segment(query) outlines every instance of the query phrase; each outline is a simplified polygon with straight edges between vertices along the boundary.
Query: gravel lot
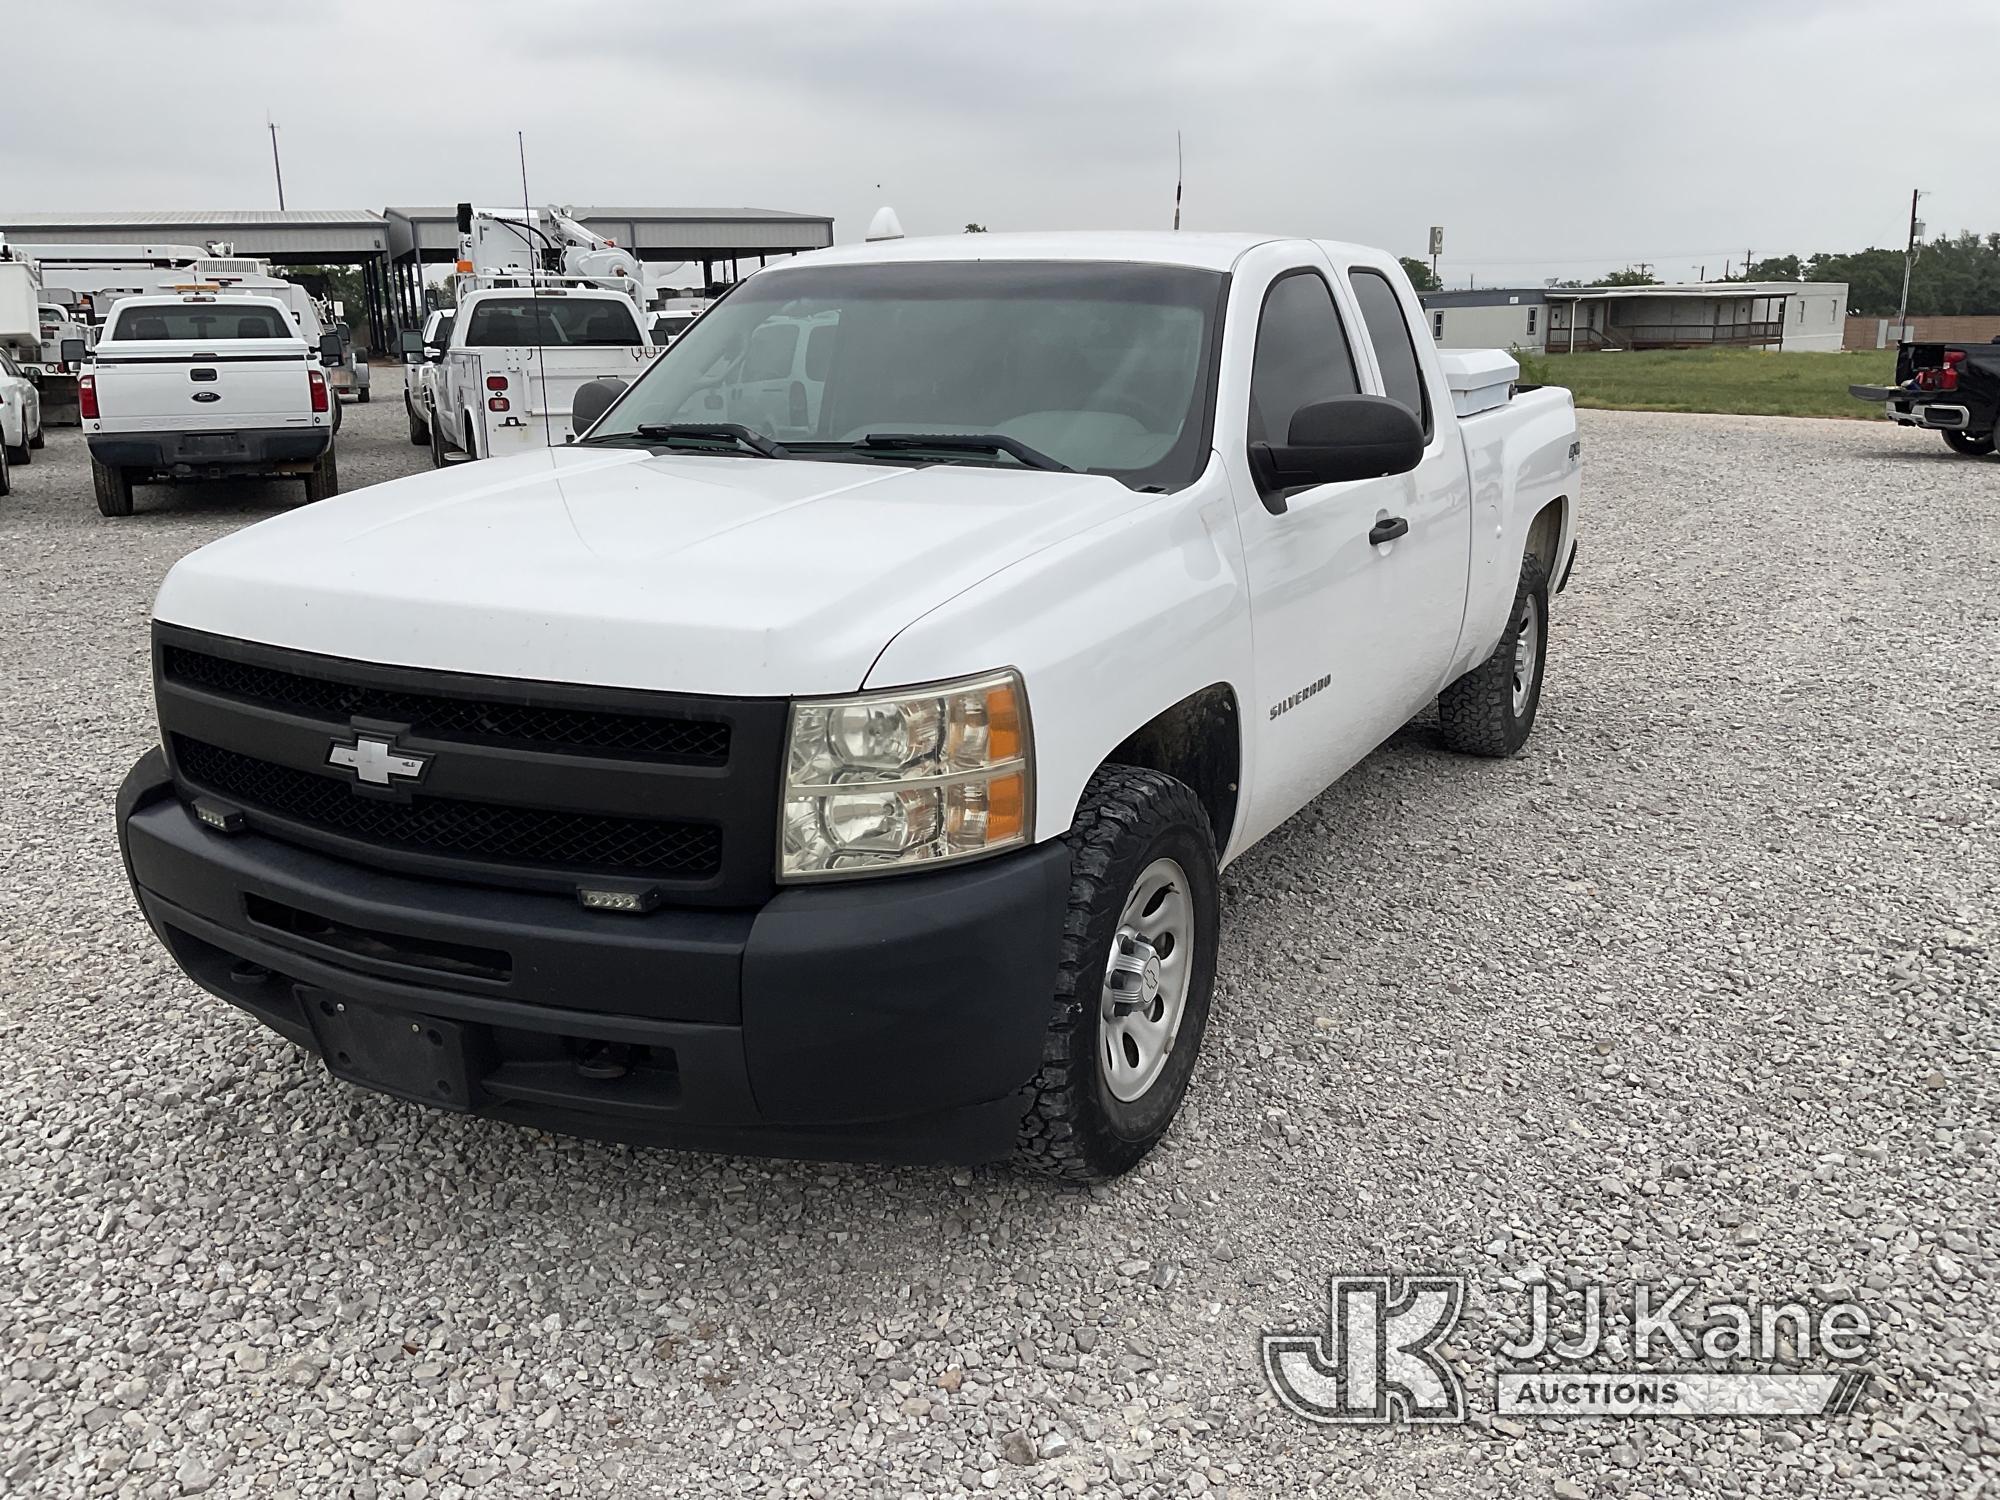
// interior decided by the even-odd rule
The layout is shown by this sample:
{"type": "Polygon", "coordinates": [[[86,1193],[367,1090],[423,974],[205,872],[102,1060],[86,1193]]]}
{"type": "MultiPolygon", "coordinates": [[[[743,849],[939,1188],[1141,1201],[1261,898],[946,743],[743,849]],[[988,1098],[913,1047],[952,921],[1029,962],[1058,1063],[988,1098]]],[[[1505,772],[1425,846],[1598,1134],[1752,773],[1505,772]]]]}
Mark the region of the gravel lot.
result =
{"type": "MultiPolygon", "coordinates": [[[[110,827],[114,787],[151,738],[145,618],[153,589],[173,559],[292,500],[295,486],[144,491],[130,521],[95,514],[80,435],[57,430],[0,514],[0,1279],[0,1492],[27,1495],[535,1496],[554,1494],[1632,1495],[2000,1494],[2000,1331],[1981,1287],[2000,1278],[1994,1135],[2000,801],[2000,462],[1954,459],[1935,438],[1862,423],[1584,413],[1588,527],[1578,577],[1557,604],[1542,722],[1526,755],[1498,765],[1444,757],[1419,721],[1230,873],[1218,1013],[1184,1122],[1141,1173],[1087,1193],[1007,1174],[812,1166],[629,1151],[454,1119],[352,1091],[177,975],[131,906],[110,827]],[[1492,1420],[1493,1343],[1539,1277],[1695,1286],[1696,1297],[1853,1295],[1875,1320],[1873,1395],[1854,1416],[1825,1422],[1492,1420]],[[1276,1407],[1257,1368],[1259,1330],[1323,1326],[1329,1272],[1463,1270],[1474,1305],[1452,1341],[1468,1373],[1475,1425],[1434,1430],[1314,1428],[1276,1407]]],[[[347,409],[340,468],[348,489],[419,469],[388,370],[377,404],[347,409]]]]}

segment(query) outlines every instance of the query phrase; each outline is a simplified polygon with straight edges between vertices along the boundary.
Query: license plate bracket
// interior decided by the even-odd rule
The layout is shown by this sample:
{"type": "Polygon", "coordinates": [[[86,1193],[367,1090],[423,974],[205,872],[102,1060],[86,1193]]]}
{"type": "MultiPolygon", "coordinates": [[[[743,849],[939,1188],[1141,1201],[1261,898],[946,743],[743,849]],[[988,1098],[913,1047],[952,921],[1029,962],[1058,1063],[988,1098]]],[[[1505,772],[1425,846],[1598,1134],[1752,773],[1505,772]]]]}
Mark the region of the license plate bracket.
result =
{"type": "Polygon", "coordinates": [[[323,1062],[336,1077],[381,1092],[446,1110],[471,1111],[479,1102],[477,1051],[468,1028],[457,1022],[352,1001],[312,987],[299,986],[299,996],[319,1044],[323,1062]]]}

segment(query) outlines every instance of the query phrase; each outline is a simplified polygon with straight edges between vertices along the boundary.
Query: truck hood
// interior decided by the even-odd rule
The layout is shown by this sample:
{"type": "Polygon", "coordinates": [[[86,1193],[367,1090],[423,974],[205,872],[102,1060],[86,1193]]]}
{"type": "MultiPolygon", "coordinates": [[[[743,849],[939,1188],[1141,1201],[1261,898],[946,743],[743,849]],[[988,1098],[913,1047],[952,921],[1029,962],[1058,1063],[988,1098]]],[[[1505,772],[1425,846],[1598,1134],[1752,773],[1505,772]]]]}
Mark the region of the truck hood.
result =
{"type": "MultiPolygon", "coordinates": [[[[349,659],[517,678],[733,696],[786,696],[847,692],[862,686],[872,663],[902,627],[1005,566],[1148,500],[1108,477],[966,466],[904,467],[568,447],[470,464],[369,488],[265,521],[195,552],[172,568],[155,602],[156,619],[197,630],[349,659]]],[[[966,671],[997,667],[968,642],[966,671]]]]}

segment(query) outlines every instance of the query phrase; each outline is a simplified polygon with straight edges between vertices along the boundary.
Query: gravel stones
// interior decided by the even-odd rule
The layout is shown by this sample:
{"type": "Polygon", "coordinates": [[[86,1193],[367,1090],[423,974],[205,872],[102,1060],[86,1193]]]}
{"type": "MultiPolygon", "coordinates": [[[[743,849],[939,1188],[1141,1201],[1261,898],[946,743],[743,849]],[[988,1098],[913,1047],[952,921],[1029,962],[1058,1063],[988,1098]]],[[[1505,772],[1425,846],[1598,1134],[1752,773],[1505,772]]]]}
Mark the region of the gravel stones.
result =
{"type": "MultiPolygon", "coordinates": [[[[1584,536],[1576,578],[1554,604],[1548,691],[1528,751],[1498,764],[1444,756],[1421,718],[1229,872],[1216,1016],[1184,1118],[1155,1157],[1121,1183],[1081,1192],[992,1171],[894,1170],[641,1152],[538,1135],[359,1094],[179,976],[131,906],[110,826],[116,783],[153,736],[144,619],[172,559],[298,498],[295,485],[143,490],[131,520],[96,515],[79,434],[58,428],[0,512],[0,1230],[0,1491],[30,1496],[330,1496],[361,1500],[607,1495],[1026,1495],[1969,1496],[2000,1479],[2000,1338],[1986,1298],[2000,1271],[1994,1151],[2000,792],[2000,466],[1878,424],[1585,412],[1584,536]],[[1854,1295],[1875,1318],[1875,1393],[1855,1416],[1823,1423],[1492,1421],[1489,1354],[1532,1281],[1692,1282],[1703,1296],[1854,1295]],[[1323,1321],[1326,1274],[1382,1268],[1466,1270],[1473,1303],[1456,1335],[1481,1423],[1441,1431],[1316,1430],[1282,1412],[1261,1383],[1255,1334],[1323,1321]]],[[[388,370],[373,405],[346,409],[340,470],[350,488],[418,469],[388,370]]]]}

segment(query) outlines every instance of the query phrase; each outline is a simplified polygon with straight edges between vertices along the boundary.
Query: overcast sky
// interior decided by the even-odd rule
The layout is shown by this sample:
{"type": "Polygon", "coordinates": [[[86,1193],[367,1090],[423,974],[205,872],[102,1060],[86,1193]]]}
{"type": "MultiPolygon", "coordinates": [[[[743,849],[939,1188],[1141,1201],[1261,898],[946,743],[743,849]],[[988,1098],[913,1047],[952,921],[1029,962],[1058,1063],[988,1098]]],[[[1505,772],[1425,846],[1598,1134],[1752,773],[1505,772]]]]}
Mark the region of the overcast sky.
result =
{"type": "Polygon", "coordinates": [[[13,211],[273,208],[267,108],[279,124],[288,207],[519,202],[514,131],[524,129],[535,203],[760,206],[834,215],[839,240],[859,239],[874,208],[893,203],[909,232],[1170,225],[1176,129],[1186,134],[1185,228],[1290,232],[1358,240],[1421,256],[1430,223],[1445,225],[1447,285],[1584,276],[1643,260],[1670,279],[1759,255],[1903,244],[1910,188],[1923,186],[1931,232],[2000,231],[2000,3],[1956,0],[1944,40],[1888,0],[1410,0],[1400,5],[1323,0],[739,0],[710,5],[544,0],[161,4],[147,0],[13,7],[6,51],[39,60],[0,95],[0,218],[13,211]],[[42,82],[75,78],[61,110],[42,82]]]}

